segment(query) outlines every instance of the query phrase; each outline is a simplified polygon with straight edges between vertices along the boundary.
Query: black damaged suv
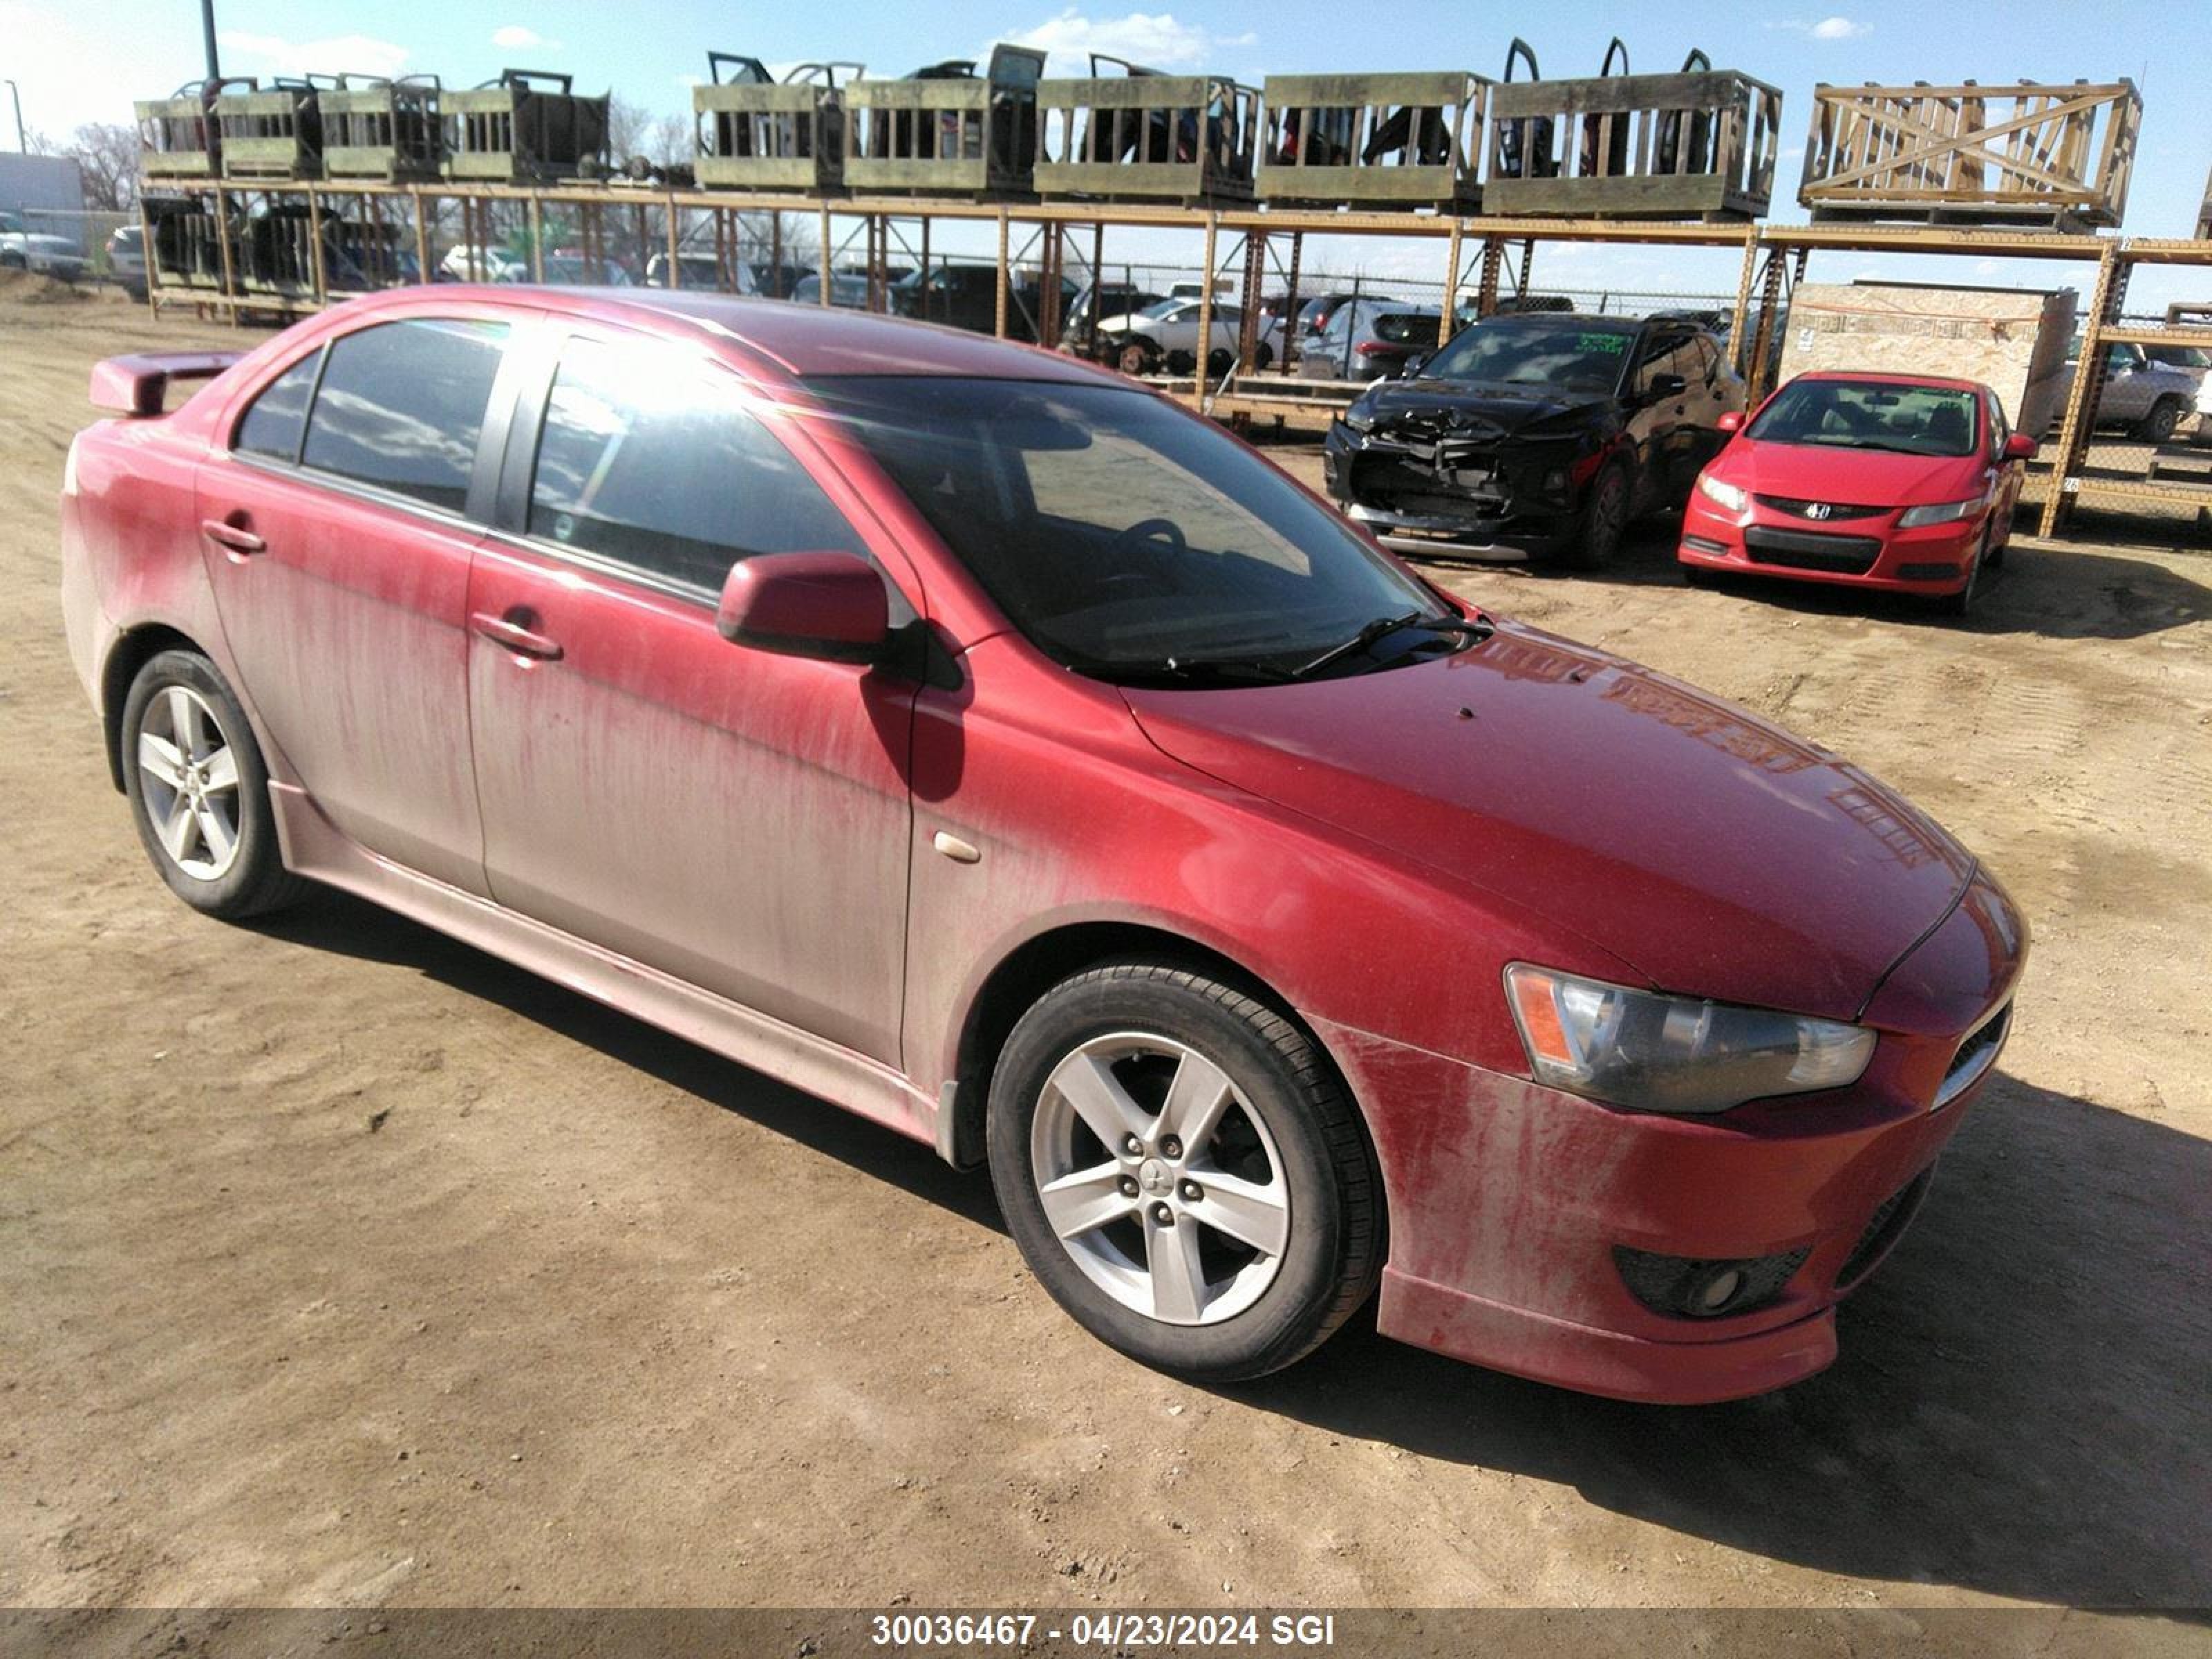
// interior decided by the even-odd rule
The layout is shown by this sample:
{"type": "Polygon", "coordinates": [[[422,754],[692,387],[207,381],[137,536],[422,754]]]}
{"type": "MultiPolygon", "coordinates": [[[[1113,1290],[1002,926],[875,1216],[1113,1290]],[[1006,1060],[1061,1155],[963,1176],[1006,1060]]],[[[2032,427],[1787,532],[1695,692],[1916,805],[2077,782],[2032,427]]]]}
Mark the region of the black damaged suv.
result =
{"type": "Polygon", "coordinates": [[[1631,519],[1684,502],[1698,473],[1724,441],[1721,416],[1744,409],[1744,388],[1711,333],[1685,320],[1538,313],[1496,316],[1471,324],[1405,378],[1376,383],[1328,432],[1324,453],[1327,488],[1351,517],[1386,536],[1513,544],[1579,565],[1596,566],[1611,558],[1631,519]]]}

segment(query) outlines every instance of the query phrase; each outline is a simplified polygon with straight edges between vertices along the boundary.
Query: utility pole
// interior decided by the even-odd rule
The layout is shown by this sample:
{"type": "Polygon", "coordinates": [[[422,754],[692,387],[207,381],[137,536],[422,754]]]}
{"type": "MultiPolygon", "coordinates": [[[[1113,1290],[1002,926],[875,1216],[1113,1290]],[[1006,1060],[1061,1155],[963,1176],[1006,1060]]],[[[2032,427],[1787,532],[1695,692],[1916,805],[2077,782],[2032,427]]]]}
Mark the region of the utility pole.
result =
{"type": "Polygon", "coordinates": [[[202,0],[201,6],[207,79],[211,82],[221,79],[213,0],[202,0]]]}
{"type": "Polygon", "coordinates": [[[10,91],[13,104],[19,150],[27,155],[27,144],[20,103],[20,91],[15,82],[11,79],[5,82],[10,91]]]}

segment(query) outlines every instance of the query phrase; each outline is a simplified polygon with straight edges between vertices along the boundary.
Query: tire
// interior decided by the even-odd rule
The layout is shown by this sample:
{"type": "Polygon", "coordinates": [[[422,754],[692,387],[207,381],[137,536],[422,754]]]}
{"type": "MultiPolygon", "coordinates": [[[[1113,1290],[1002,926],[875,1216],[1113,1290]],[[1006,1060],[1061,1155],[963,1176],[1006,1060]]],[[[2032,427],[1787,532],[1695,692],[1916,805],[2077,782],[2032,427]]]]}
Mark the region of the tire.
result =
{"type": "Polygon", "coordinates": [[[2160,398],[2136,428],[2136,436],[2154,444],[2163,444],[2172,437],[2186,409],[2181,399],[2169,396],[2160,398]]]}
{"type": "Polygon", "coordinates": [[[1990,562],[1986,532],[1984,540],[1978,548],[1968,567],[1966,584],[1958,592],[1939,597],[1934,603],[1939,615],[1956,620],[1964,620],[1970,617],[1978,596],[1981,572],[1990,562]]]}
{"type": "Polygon", "coordinates": [[[1573,568],[1595,570],[1603,568],[1615,558],[1633,509],[1633,487],[1627,466],[1618,460],[1608,463],[1593,482],[1578,520],[1556,546],[1559,562],[1573,568]]]}
{"type": "Polygon", "coordinates": [[[1254,359],[1255,372],[1264,372],[1271,367],[1273,362],[1273,354],[1271,348],[1263,341],[1256,348],[1254,359]]]}
{"type": "Polygon", "coordinates": [[[195,651],[162,651],[140,668],[126,696],[120,730],[125,791],[142,843],[163,880],[187,904],[210,916],[233,921],[270,911],[296,898],[306,884],[283,867],[265,768],[242,708],[213,664],[195,651]],[[196,775],[180,789],[176,768],[189,760],[196,775]],[[185,724],[187,744],[176,741],[179,721],[185,724]]]}
{"type": "Polygon", "coordinates": [[[1052,1297],[1093,1336],[1142,1363],[1192,1379],[1220,1383],[1257,1377],[1291,1364],[1317,1347],[1371,1295],[1382,1267],[1385,1229],[1381,1185],[1356,1109],[1324,1056],[1289,1020],[1245,992],[1164,962],[1131,960],[1098,966],[1060,982],[1019,1019],[999,1058],[988,1100],[988,1154],[999,1201],[1023,1257],[1052,1297]],[[1172,1130],[1201,1118],[1214,1124],[1203,1146],[1180,1146],[1172,1130]]]}

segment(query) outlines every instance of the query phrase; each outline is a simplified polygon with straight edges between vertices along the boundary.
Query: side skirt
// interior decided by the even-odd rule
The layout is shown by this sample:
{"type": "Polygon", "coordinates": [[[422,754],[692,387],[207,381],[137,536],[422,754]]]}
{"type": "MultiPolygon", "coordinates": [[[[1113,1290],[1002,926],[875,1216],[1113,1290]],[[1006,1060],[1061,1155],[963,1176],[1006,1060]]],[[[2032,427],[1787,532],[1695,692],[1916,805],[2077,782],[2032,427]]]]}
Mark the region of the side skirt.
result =
{"type": "Polygon", "coordinates": [[[356,895],[687,1041],[927,1144],[935,1143],[939,1105],[892,1068],[844,1048],[372,854],[336,830],[297,786],[271,782],[270,793],[285,864],[303,876],[356,895]]]}

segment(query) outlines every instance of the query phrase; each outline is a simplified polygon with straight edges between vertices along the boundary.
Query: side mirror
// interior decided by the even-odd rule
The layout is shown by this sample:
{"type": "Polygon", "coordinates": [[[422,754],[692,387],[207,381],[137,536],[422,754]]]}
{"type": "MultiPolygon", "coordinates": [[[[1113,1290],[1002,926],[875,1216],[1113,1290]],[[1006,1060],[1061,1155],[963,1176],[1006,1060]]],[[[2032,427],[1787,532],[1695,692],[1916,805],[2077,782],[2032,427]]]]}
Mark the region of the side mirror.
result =
{"type": "Polygon", "coordinates": [[[1431,351],[1424,350],[1413,353],[1403,361],[1398,372],[1401,378],[1412,378],[1417,375],[1435,354],[1431,351]]]}
{"type": "Polygon", "coordinates": [[[1740,430],[1744,426],[1745,417],[1742,412],[1738,410],[1728,410],[1720,415],[1717,422],[1717,429],[1723,433],[1733,434],[1740,430]]]}
{"type": "Polygon", "coordinates": [[[2033,459],[2039,447],[2035,438],[2025,434],[2014,433],[2007,439],[2002,452],[2002,459],[2007,461],[2025,461],[2033,459]]]}
{"type": "Polygon", "coordinates": [[[881,659],[890,636],[888,594],[881,574],[865,559],[852,552],[827,550],[761,555],[735,564],[723,586],[717,611],[717,631],[737,644],[769,652],[836,661],[872,663],[881,659]]]}
{"type": "Polygon", "coordinates": [[[1654,376],[1650,383],[1646,394],[1649,400],[1656,402],[1683,395],[1687,391],[1687,381],[1682,375],[1673,374],[1661,374],[1654,376]]]}

